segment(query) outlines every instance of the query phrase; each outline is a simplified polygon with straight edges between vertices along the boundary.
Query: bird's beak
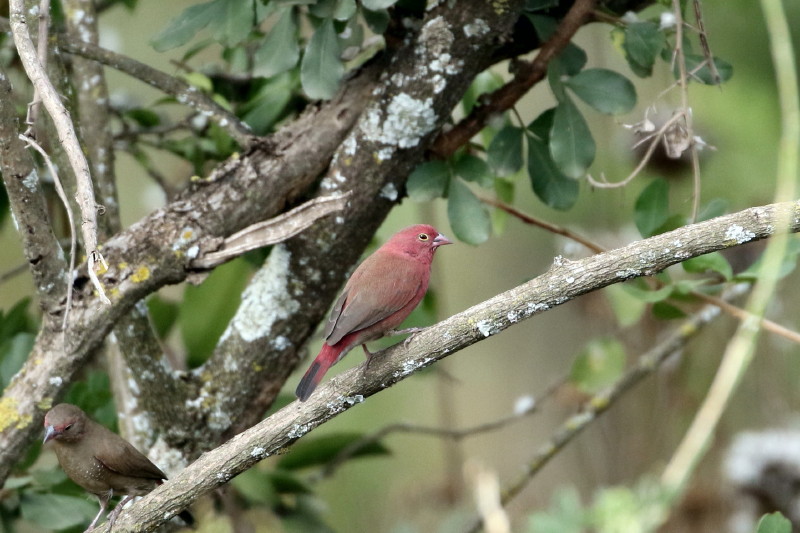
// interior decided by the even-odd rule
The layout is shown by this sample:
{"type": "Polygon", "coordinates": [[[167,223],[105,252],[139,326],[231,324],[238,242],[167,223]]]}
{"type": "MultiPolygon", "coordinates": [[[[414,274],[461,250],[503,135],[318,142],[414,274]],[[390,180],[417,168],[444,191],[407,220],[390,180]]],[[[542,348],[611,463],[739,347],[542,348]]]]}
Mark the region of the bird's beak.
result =
{"type": "Polygon", "coordinates": [[[53,425],[50,425],[45,427],[45,433],[44,437],[43,444],[47,443],[49,440],[57,436],[59,434],[58,433],[53,425]]]}
{"type": "Polygon", "coordinates": [[[447,238],[447,237],[440,233],[433,239],[433,243],[436,247],[449,244],[453,244],[453,242],[447,238]]]}

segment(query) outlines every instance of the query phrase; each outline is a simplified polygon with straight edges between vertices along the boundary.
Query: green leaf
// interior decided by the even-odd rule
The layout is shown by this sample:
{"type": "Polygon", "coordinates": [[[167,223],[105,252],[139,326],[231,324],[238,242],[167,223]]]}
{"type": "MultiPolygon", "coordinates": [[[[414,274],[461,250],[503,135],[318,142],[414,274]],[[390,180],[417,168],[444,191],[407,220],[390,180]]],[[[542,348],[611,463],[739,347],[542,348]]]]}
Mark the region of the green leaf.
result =
{"type": "Polygon", "coordinates": [[[558,0],[526,0],[524,10],[532,12],[534,11],[543,10],[548,8],[558,6],[558,0]]]}
{"type": "Polygon", "coordinates": [[[728,201],[722,198],[715,198],[703,207],[701,209],[698,215],[698,221],[703,221],[718,217],[726,213],[728,208],[728,201]]]}
{"type": "Polygon", "coordinates": [[[240,107],[242,118],[251,128],[255,134],[267,134],[276,122],[284,116],[287,106],[291,100],[297,80],[295,75],[284,73],[264,82],[256,91],[253,97],[240,107]]]}
{"type": "Polygon", "coordinates": [[[327,99],[332,97],[336,91],[340,80],[344,72],[344,67],[340,59],[340,50],[332,19],[327,19],[317,28],[307,46],[301,65],[301,82],[304,90],[311,99],[327,99]]]}
{"type": "Polygon", "coordinates": [[[534,193],[547,205],[555,209],[562,210],[570,209],[577,200],[579,192],[579,183],[575,180],[568,178],[557,168],[551,157],[550,152],[545,144],[536,138],[528,137],[528,171],[534,193]]]}
{"type": "Polygon", "coordinates": [[[548,511],[537,511],[530,516],[528,527],[528,533],[584,533],[588,514],[582,507],[579,494],[574,487],[558,489],[548,511]]]}
{"type": "Polygon", "coordinates": [[[546,144],[549,140],[553,122],[553,118],[555,113],[555,107],[547,109],[543,112],[527,126],[527,129],[546,144]]]}
{"type": "Polygon", "coordinates": [[[335,20],[342,21],[351,19],[356,12],[357,8],[355,0],[336,0],[336,4],[332,16],[335,20]]]}
{"type": "Polygon", "coordinates": [[[36,333],[36,328],[28,318],[27,309],[31,299],[26,297],[20,300],[9,310],[4,314],[0,309],[0,342],[10,338],[18,333],[23,332],[36,333]]]}
{"type": "MultiPolygon", "coordinates": [[[[780,270],[777,277],[780,279],[793,272],[797,265],[798,257],[800,254],[800,239],[796,236],[792,236],[788,244],[788,247],[782,261],[780,270]]],[[[763,254],[750,266],[744,271],[736,275],[735,281],[757,281],[763,258],[763,254]]]]}
{"type": "Polygon", "coordinates": [[[59,530],[80,525],[88,524],[97,512],[97,505],[84,498],[55,494],[40,494],[29,491],[21,492],[19,502],[22,515],[26,520],[40,527],[52,530],[59,530]]]}
{"type": "Polygon", "coordinates": [[[388,8],[395,4],[398,0],[362,0],[362,4],[366,9],[370,10],[375,11],[388,8]]]}
{"type": "Polygon", "coordinates": [[[653,303],[652,312],[654,317],[661,320],[670,320],[686,318],[687,315],[679,308],[665,301],[653,303]]]}
{"type": "Polygon", "coordinates": [[[494,181],[494,177],[486,161],[470,154],[464,154],[457,158],[453,166],[454,173],[465,180],[471,182],[475,183],[485,188],[491,187],[494,181]]]}
{"type": "Polygon", "coordinates": [[[218,340],[239,306],[239,296],[247,283],[251,269],[244,259],[237,259],[215,269],[200,286],[187,285],[185,290],[183,299],[180,305],[179,320],[181,335],[188,352],[188,365],[193,368],[199,366],[211,355],[218,340]],[[212,301],[214,305],[207,305],[212,301]]]}
{"type": "Polygon", "coordinates": [[[580,98],[599,112],[609,114],[621,114],[629,111],[636,105],[636,93],[634,85],[625,77],[618,73],[607,69],[597,68],[583,70],[564,83],[580,98]]]}
{"type": "Polygon", "coordinates": [[[484,94],[492,92],[502,86],[504,82],[501,76],[496,73],[486,70],[477,75],[465,93],[462,102],[463,111],[468,114],[477,103],[479,97],[484,94]]]}
{"type": "Polygon", "coordinates": [[[450,169],[446,162],[438,160],[433,160],[418,165],[408,178],[406,185],[407,192],[410,198],[415,201],[427,201],[444,196],[450,179],[450,169]]]}
{"type": "Polygon", "coordinates": [[[186,9],[177,17],[172,20],[163,31],[151,40],[151,44],[156,51],[162,52],[185,44],[195,36],[199,31],[203,29],[213,20],[219,20],[222,16],[221,4],[220,0],[213,0],[205,3],[193,5],[186,9]]]}
{"type": "Polygon", "coordinates": [[[566,97],[563,101],[559,102],[554,114],[549,146],[551,155],[556,165],[565,176],[576,179],[585,175],[587,169],[594,160],[596,148],[594,140],[583,116],[570,98],[566,97]]]}
{"type": "Polygon", "coordinates": [[[264,41],[255,52],[255,61],[258,67],[258,72],[267,77],[271,77],[296,67],[300,52],[297,33],[298,29],[293,10],[289,8],[284,10],[278,22],[272,28],[264,41]]]}
{"type": "Polygon", "coordinates": [[[731,279],[733,275],[732,268],[727,259],[718,252],[714,252],[692,258],[681,263],[686,272],[703,274],[709,271],[716,272],[720,274],[727,280],[731,279]]]}
{"type": "Polygon", "coordinates": [[[457,238],[469,244],[477,245],[487,240],[491,234],[491,219],[483,203],[476,197],[465,183],[459,177],[451,180],[449,191],[448,206],[447,212],[450,223],[457,238]]]}
{"type": "Polygon", "coordinates": [[[488,148],[487,155],[487,160],[490,167],[500,176],[507,176],[516,173],[522,168],[523,160],[523,130],[517,126],[505,125],[493,138],[488,148]]]}
{"type": "Polygon", "coordinates": [[[634,298],[646,303],[653,303],[661,301],[671,296],[674,289],[673,285],[667,285],[656,290],[652,290],[645,284],[626,283],[621,285],[622,289],[634,298]]]}
{"type": "Polygon", "coordinates": [[[255,14],[253,10],[253,2],[238,0],[216,0],[221,4],[219,10],[219,18],[213,20],[214,34],[214,39],[226,47],[235,47],[247,38],[252,30],[255,14]]]}
{"type": "Polygon", "coordinates": [[[778,511],[764,515],[759,521],[757,526],[756,533],[792,533],[792,523],[778,511]]]}
{"type": "Polygon", "coordinates": [[[135,108],[124,111],[123,116],[129,118],[144,128],[151,128],[160,124],[160,116],[155,112],[151,110],[142,108],[135,108]]]}
{"type": "Polygon", "coordinates": [[[279,469],[275,469],[266,472],[270,482],[278,493],[283,494],[309,494],[313,492],[309,485],[304,482],[291,472],[286,471],[279,469]]]}
{"type": "MultiPolygon", "coordinates": [[[[691,75],[689,74],[702,63],[707,59],[703,55],[689,54],[685,54],[685,60],[687,75],[689,80],[696,80],[707,85],[718,85],[717,81],[713,76],[707,64],[704,65],[691,75]]],[[[733,66],[729,63],[721,59],[714,57],[713,61],[719,76],[719,84],[727,82],[733,76],[733,66]]],[[[676,79],[680,74],[676,64],[674,73],[675,72],[676,79]]]]}
{"type": "Polygon", "coordinates": [[[30,333],[19,333],[8,339],[0,343],[0,392],[10,383],[11,379],[22,367],[32,349],[35,339],[35,335],[30,333]]]}
{"type": "Polygon", "coordinates": [[[382,35],[387,29],[390,18],[386,10],[381,10],[373,11],[366,9],[362,9],[362,15],[366,24],[373,33],[377,35],[382,35]]]}
{"type": "MultiPolygon", "coordinates": [[[[587,61],[587,55],[583,49],[570,42],[564,48],[551,62],[547,70],[553,70],[559,75],[565,74],[569,76],[577,74],[585,65],[587,61]]],[[[559,21],[553,17],[549,16],[537,15],[525,13],[528,18],[534,27],[539,38],[543,42],[551,37],[556,30],[558,26],[559,21]]]]}
{"type": "Polygon", "coordinates": [[[658,24],[647,21],[630,23],[624,29],[623,49],[629,65],[635,74],[641,77],[651,76],[653,67],[656,58],[666,43],[665,35],[659,30],[658,24]]]}
{"type": "Polygon", "coordinates": [[[669,217],[669,185],[664,179],[656,179],[644,189],[637,199],[634,208],[634,220],[638,230],[643,237],[649,237],[656,234],[657,230],[666,222],[669,217]]]}
{"type": "Polygon", "coordinates": [[[571,370],[570,379],[574,385],[584,392],[590,394],[596,393],[614,383],[623,374],[627,357],[623,345],[617,340],[613,338],[603,338],[590,341],[575,361],[571,370]]]}
{"type": "MultiPolygon", "coordinates": [[[[291,448],[288,454],[282,456],[276,465],[280,468],[286,470],[292,470],[326,464],[338,456],[342,450],[363,439],[365,435],[358,433],[335,433],[313,438],[307,438],[297,441],[291,448]]],[[[354,452],[350,458],[383,455],[390,455],[390,450],[381,442],[369,441],[354,452]]]]}

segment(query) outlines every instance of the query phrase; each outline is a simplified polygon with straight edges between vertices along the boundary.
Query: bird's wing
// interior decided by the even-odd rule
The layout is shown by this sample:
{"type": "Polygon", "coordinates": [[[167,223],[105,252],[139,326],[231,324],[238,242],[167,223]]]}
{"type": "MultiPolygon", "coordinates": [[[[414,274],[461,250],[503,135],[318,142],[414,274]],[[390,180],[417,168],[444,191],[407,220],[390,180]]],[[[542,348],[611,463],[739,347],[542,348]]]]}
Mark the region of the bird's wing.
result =
{"type": "Polygon", "coordinates": [[[387,318],[407,305],[419,292],[424,283],[425,270],[418,262],[403,256],[376,252],[362,263],[352,275],[335,305],[325,331],[326,342],[330,345],[335,344],[348,334],[366,328],[387,318]]]}
{"type": "Polygon", "coordinates": [[[96,448],[94,456],[104,467],[111,471],[124,476],[156,480],[158,481],[166,479],[166,475],[159,468],[127,441],[109,430],[105,430],[109,432],[103,441],[106,445],[101,445],[96,448]]]}

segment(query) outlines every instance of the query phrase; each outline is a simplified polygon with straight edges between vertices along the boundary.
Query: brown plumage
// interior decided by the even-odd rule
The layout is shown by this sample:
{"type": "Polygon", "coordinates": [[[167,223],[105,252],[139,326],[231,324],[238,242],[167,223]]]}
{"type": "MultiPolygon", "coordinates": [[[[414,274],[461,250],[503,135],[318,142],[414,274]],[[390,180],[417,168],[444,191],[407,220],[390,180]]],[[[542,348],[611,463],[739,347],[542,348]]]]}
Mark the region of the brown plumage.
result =
{"type": "MultiPolygon", "coordinates": [[[[65,403],[54,406],[46,415],[44,420],[45,432],[44,443],[50,441],[62,468],[70,479],[100,499],[100,510],[86,531],[92,530],[114,494],[126,495],[107,519],[111,526],[125,504],[134,497],[147,494],[168,477],[161,470],[127,441],[100,424],[92,420],[77,406],[65,403]]],[[[187,510],[179,515],[189,525],[193,524],[193,518],[187,510]]]]}

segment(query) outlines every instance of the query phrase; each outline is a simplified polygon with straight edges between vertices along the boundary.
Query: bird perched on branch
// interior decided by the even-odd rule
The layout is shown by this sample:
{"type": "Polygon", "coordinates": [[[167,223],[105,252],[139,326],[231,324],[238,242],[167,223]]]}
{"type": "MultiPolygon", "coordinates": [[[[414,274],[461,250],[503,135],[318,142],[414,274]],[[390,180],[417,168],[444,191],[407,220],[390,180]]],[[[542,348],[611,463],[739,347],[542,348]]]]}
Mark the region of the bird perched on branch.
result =
{"type": "Polygon", "coordinates": [[[376,251],[362,262],[353,273],[335,304],[324,332],[325,343],[298,385],[296,395],[302,401],[308,399],[327,371],[354,347],[362,345],[367,357],[372,356],[364,343],[386,335],[411,332],[416,330],[393,331],[412,311],[420,302],[427,291],[434,253],[439,246],[453,243],[430,225],[414,225],[398,232],[376,251]]]}
{"type": "MultiPolygon", "coordinates": [[[[102,425],[90,419],[85,412],[75,405],[63,403],[52,408],[45,416],[44,424],[45,430],[44,443],[50,441],[62,468],[69,478],[87,491],[97,496],[100,502],[100,510],[86,531],[92,530],[114,494],[126,495],[107,518],[111,527],[125,504],[136,496],[145,495],[168,478],[160,469],[128,442],[102,425]]],[[[189,526],[193,525],[194,519],[187,510],[178,514],[189,526]]]]}

